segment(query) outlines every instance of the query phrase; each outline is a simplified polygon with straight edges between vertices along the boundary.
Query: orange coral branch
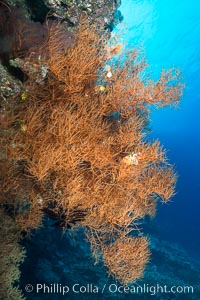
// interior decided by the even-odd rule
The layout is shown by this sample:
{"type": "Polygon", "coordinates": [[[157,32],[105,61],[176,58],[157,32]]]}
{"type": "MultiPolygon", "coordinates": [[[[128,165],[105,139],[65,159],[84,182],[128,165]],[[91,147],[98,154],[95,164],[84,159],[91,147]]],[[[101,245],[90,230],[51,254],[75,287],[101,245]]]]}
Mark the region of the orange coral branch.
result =
{"type": "Polygon", "coordinates": [[[8,197],[15,206],[15,199],[21,199],[22,203],[27,196],[34,205],[27,214],[21,214],[16,209],[17,221],[25,229],[40,223],[41,217],[37,210],[49,211],[48,206],[53,204],[53,213],[60,219],[61,228],[71,221],[74,225],[76,216],[78,225],[83,226],[89,230],[88,238],[95,256],[103,254],[105,264],[116,278],[126,283],[140,277],[149,258],[148,242],[146,238],[131,237],[131,231],[139,232],[138,221],[146,215],[154,216],[156,209],[156,204],[159,199],[166,203],[173,196],[176,176],[172,168],[166,162],[165,152],[157,141],[153,143],[144,141],[145,127],[148,120],[148,105],[154,104],[158,106],[173,104],[179,101],[182,91],[179,74],[176,70],[163,71],[158,82],[142,79],[141,72],[145,71],[146,63],[142,55],[136,50],[126,53],[126,59],[113,64],[107,60],[106,39],[100,38],[95,29],[83,24],[70,42],[70,47],[66,47],[63,38],[63,29],[57,25],[49,29],[48,53],[40,63],[45,64],[48,70],[46,78],[38,82],[34,76],[29,78],[27,85],[27,97],[24,102],[20,98],[13,99],[11,106],[7,111],[7,128],[1,136],[1,142],[8,157],[1,162],[9,172],[1,177],[4,188],[0,200],[3,205],[8,197]],[[107,76],[106,63],[113,76],[107,76]],[[38,205],[36,199],[42,199],[38,205]],[[35,198],[36,193],[40,198],[35,198]]]}

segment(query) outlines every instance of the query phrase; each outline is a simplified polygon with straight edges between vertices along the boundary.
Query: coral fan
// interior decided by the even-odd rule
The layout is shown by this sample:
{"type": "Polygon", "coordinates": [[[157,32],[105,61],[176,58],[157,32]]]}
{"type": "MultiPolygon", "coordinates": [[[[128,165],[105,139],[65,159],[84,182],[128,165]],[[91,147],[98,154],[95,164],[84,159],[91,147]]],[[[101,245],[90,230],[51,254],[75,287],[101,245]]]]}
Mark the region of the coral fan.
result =
{"type": "Polygon", "coordinates": [[[6,173],[1,176],[3,190],[0,197],[1,204],[15,216],[18,223],[27,230],[26,219],[30,220],[28,226],[41,224],[41,210],[59,220],[59,225],[63,228],[74,226],[84,226],[92,251],[97,261],[102,257],[111,274],[124,283],[130,282],[141,276],[149,258],[148,243],[147,239],[138,234],[138,221],[146,215],[154,216],[158,198],[166,202],[173,196],[176,177],[172,167],[166,162],[165,154],[158,141],[151,143],[144,140],[146,134],[145,130],[148,119],[148,106],[153,104],[159,107],[178,103],[182,92],[179,73],[175,69],[162,72],[159,79],[155,82],[145,77],[146,62],[142,54],[136,49],[132,49],[124,54],[117,51],[112,55],[119,55],[116,61],[107,55],[107,36],[100,37],[95,28],[82,22],[70,47],[65,49],[65,40],[58,38],[64,34],[59,24],[49,29],[49,40],[44,52],[40,52],[40,63],[46,65],[48,71],[44,80],[38,81],[31,75],[26,83],[26,98],[20,95],[4,105],[6,120],[1,131],[2,157],[1,164],[6,173]],[[106,65],[113,76],[107,77],[106,65]],[[34,218],[26,215],[34,214],[34,218]]]}

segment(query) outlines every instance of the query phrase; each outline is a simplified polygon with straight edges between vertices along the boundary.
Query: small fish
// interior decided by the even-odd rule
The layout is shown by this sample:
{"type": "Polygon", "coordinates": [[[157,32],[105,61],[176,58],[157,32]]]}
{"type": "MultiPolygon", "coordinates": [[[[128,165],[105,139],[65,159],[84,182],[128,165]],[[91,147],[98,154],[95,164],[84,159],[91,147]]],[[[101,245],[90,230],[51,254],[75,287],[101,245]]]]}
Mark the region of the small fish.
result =
{"type": "Polygon", "coordinates": [[[101,85],[99,88],[99,89],[101,92],[105,91],[106,87],[105,89],[105,86],[101,85]]]}
{"type": "Polygon", "coordinates": [[[27,125],[26,124],[22,124],[20,125],[20,129],[22,132],[26,132],[27,130],[27,125]]]}
{"type": "Polygon", "coordinates": [[[105,86],[101,85],[100,86],[96,86],[95,89],[96,92],[100,92],[98,91],[103,92],[104,92],[106,88],[105,86]]]}
{"type": "Polygon", "coordinates": [[[25,101],[26,100],[28,95],[27,94],[26,92],[23,92],[21,96],[22,101],[25,101]]]}

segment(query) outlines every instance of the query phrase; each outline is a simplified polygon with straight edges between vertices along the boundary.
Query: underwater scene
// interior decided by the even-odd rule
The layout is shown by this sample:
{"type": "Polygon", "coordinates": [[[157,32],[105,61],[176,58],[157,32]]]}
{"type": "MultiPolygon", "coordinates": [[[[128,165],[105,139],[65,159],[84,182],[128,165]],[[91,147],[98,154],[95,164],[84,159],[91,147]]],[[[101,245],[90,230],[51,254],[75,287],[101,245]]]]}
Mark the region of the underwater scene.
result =
{"type": "Polygon", "coordinates": [[[195,0],[10,0],[1,0],[0,5],[0,215],[0,300],[123,299],[200,300],[200,174],[200,133],[199,128],[200,112],[200,2],[195,0]]]}

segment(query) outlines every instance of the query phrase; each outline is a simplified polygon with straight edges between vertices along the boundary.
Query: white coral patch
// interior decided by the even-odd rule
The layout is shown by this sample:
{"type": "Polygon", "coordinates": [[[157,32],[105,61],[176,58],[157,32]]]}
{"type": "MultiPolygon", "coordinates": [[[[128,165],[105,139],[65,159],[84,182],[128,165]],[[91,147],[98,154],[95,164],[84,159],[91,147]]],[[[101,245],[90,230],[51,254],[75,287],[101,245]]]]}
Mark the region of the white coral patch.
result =
{"type": "Polygon", "coordinates": [[[112,73],[110,72],[107,73],[107,78],[111,78],[112,77],[112,73]]]}
{"type": "Polygon", "coordinates": [[[131,164],[138,165],[138,156],[140,156],[140,152],[138,153],[134,153],[127,156],[123,158],[122,162],[123,160],[123,164],[124,163],[128,165],[133,165],[131,164]]]}

